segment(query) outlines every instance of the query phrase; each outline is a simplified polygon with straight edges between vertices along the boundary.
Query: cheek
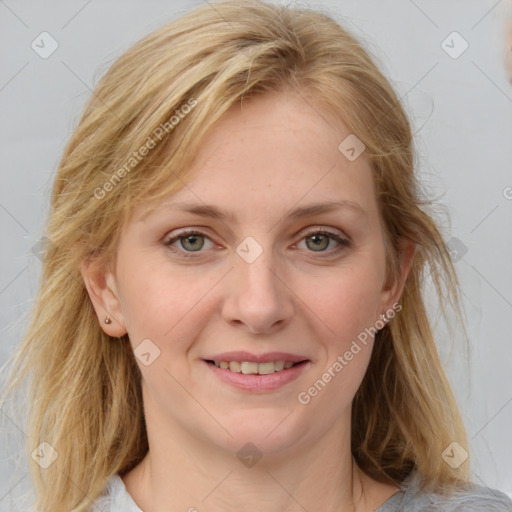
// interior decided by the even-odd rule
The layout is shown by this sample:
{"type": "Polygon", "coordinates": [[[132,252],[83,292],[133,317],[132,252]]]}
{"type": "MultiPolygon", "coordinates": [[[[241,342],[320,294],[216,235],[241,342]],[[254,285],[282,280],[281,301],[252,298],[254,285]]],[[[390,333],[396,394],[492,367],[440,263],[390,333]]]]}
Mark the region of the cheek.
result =
{"type": "Polygon", "coordinates": [[[119,275],[122,286],[122,308],[129,337],[134,347],[143,339],[150,338],[161,350],[170,345],[172,350],[183,349],[183,343],[192,344],[194,334],[190,329],[200,331],[202,322],[206,317],[203,313],[205,301],[209,291],[219,279],[209,274],[202,277],[193,268],[170,272],[171,265],[167,262],[141,258],[136,261],[135,257],[127,266],[119,268],[119,275]]]}
{"type": "Polygon", "coordinates": [[[380,286],[381,281],[379,273],[370,265],[361,264],[357,266],[342,268],[337,272],[333,272],[323,280],[315,280],[314,286],[310,285],[303,289],[299,296],[309,298],[305,302],[318,319],[327,329],[330,339],[342,349],[348,339],[356,336],[366,328],[372,327],[377,319],[376,312],[378,310],[380,286]]]}
{"type": "Polygon", "coordinates": [[[298,397],[301,404],[306,400],[313,406],[309,411],[315,410],[324,417],[326,424],[334,422],[350,405],[366,373],[373,347],[373,333],[371,329],[374,325],[376,308],[378,307],[378,282],[377,275],[373,275],[369,272],[364,273],[355,272],[348,274],[340,273],[339,277],[327,280],[322,291],[317,291],[308,303],[317,318],[318,332],[322,331],[318,338],[323,344],[323,349],[319,354],[318,366],[313,379],[301,390],[302,394],[298,397]]]}

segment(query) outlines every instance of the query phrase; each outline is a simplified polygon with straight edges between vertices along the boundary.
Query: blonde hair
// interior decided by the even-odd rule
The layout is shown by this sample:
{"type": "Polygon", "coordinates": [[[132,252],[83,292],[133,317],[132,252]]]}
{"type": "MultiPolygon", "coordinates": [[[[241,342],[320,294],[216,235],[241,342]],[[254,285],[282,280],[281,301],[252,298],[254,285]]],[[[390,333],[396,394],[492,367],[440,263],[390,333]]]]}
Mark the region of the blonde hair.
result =
{"type": "Polygon", "coordinates": [[[230,107],[244,99],[274,91],[297,90],[342,121],[366,145],[365,156],[371,162],[386,239],[387,272],[390,279],[399,277],[399,240],[413,240],[416,249],[401,299],[402,311],[379,332],[367,372],[353,402],[352,454],[363,471],[379,481],[400,483],[414,468],[425,477],[423,490],[455,487],[469,481],[469,460],[454,470],[443,460],[442,453],[453,441],[468,447],[462,419],[440,360],[422,295],[428,269],[444,314],[449,303],[461,318],[458,280],[445,242],[427,207],[414,172],[415,156],[411,126],[398,96],[361,44],[327,14],[304,9],[283,8],[255,0],[236,1],[203,6],[150,34],[121,56],[98,83],[64,152],[53,187],[40,286],[28,330],[14,355],[7,393],[13,393],[27,383],[26,402],[29,406],[27,452],[46,441],[58,452],[58,459],[46,470],[29,460],[38,512],[82,512],[99,496],[111,475],[126,473],[141,461],[148,449],[141,392],[141,377],[127,335],[113,340],[102,331],[79,270],[83,260],[96,257],[106,264],[113,261],[121,228],[133,209],[142,199],[152,205],[184,185],[188,167],[205,134],[230,107]],[[158,126],[163,135],[143,158],[132,161],[134,152],[156,137],[158,126]],[[180,116],[186,103],[194,106],[180,116]],[[178,115],[179,123],[170,120],[178,115]]]}

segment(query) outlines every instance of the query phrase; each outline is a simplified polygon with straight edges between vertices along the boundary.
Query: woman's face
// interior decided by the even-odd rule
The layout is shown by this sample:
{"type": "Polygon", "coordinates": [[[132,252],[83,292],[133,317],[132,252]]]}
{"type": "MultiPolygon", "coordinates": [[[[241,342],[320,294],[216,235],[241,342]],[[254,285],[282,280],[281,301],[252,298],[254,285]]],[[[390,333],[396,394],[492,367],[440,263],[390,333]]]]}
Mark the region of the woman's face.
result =
{"type": "MultiPolygon", "coordinates": [[[[247,441],[269,454],[294,446],[298,448],[321,438],[328,430],[340,433],[350,425],[350,405],[368,366],[373,340],[373,328],[382,314],[391,309],[401,290],[385,284],[384,244],[370,167],[363,153],[352,162],[337,148],[350,133],[340,122],[335,126],[323,113],[294,94],[277,93],[247,100],[227,113],[205,139],[193,165],[193,178],[161,207],[143,219],[146,208],[143,203],[122,231],[114,275],[108,275],[105,288],[99,294],[114,323],[102,327],[114,337],[128,332],[142,375],[146,419],[160,435],[188,436],[237,452],[247,441]]],[[[102,322],[105,310],[97,309],[102,322]]]]}

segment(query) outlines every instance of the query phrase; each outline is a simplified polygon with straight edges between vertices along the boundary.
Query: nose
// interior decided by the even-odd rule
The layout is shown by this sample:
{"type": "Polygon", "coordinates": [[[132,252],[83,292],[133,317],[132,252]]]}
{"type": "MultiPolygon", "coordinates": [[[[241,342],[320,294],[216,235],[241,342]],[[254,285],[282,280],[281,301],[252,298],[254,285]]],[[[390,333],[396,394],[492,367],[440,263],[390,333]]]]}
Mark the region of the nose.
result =
{"type": "Polygon", "coordinates": [[[255,261],[248,263],[236,254],[234,268],[230,275],[222,310],[223,318],[232,325],[242,327],[252,334],[269,334],[281,329],[288,325],[294,313],[293,293],[286,281],[285,273],[277,268],[270,251],[264,251],[255,261]]]}

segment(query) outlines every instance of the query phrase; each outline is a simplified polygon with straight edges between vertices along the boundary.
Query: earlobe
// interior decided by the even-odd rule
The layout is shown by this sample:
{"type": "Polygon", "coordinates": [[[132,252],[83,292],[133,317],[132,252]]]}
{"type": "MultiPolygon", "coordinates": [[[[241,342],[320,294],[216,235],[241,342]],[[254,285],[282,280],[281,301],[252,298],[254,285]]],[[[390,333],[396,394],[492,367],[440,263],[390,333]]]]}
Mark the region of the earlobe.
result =
{"type": "Polygon", "coordinates": [[[99,324],[103,331],[110,336],[115,337],[120,337],[127,333],[118,293],[113,275],[108,271],[96,260],[85,260],[81,266],[81,272],[87,292],[95,310],[99,324]]]}

